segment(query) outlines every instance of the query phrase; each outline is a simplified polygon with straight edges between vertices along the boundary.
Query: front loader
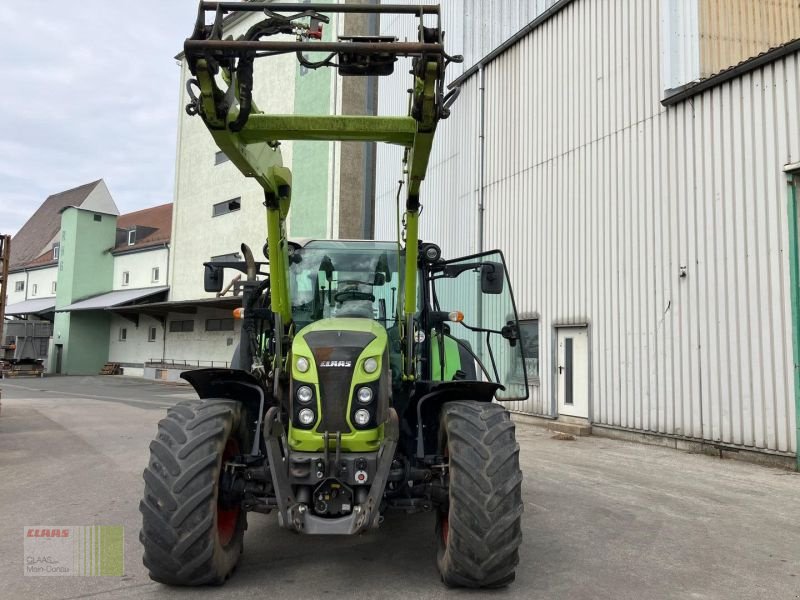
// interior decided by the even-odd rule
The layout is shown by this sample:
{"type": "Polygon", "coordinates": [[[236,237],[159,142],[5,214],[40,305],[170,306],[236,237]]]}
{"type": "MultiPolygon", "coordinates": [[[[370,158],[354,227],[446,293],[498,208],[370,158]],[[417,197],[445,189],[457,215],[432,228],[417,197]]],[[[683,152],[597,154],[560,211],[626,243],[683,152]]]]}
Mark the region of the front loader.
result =
{"type": "Polygon", "coordinates": [[[182,374],[200,398],[176,404],[159,424],[144,477],[142,544],[151,579],[170,585],[221,584],[231,575],[241,552],[249,512],[276,513],[279,525],[304,535],[357,535],[377,529],[389,511],[436,513],[437,564],[444,584],[477,588],[502,587],[513,581],[521,537],[521,474],[514,426],[501,402],[526,399],[528,391],[516,310],[504,258],[499,251],[446,260],[437,244],[418,240],[421,189],[437,124],[447,117],[457,92],[444,93],[444,75],[448,64],[462,59],[445,53],[439,6],[203,2],[184,53],[193,77],[188,83],[188,113],[202,119],[216,143],[243,174],[263,186],[266,217],[265,263],[244,244],[242,262],[205,262],[205,291],[221,291],[226,268],[242,271],[241,337],[231,369],[197,369],[182,374]],[[289,140],[376,141],[404,146],[405,201],[400,238],[391,242],[326,240],[298,242],[287,239],[285,223],[291,206],[292,174],[282,163],[280,143],[289,140]],[[335,68],[343,76],[391,76],[398,57],[412,57],[412,80],[408,116],[313,116],[264,114],[253,101],[253,63],[258,58],[293,53],[306,68],[335,68]],[[404,43],[388,37],[349,37],[330,42],[319,40],[331,13],[376,13],[417,20],[418,41],[404,43]],[[223,38],[223,17],[236,11],[257,12],[261,18],[239,39],[223,38]],[[326,52],[326,59],[311,61],[311,52],[326,52]]]}

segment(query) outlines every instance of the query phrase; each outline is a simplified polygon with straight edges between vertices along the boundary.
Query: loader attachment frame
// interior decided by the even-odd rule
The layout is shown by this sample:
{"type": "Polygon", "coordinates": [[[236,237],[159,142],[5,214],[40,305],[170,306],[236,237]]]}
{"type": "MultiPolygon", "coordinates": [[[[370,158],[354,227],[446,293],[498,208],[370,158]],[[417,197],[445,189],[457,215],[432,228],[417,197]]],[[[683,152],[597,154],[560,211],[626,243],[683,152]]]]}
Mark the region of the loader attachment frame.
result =
{"type": "Polygon", "coordinates": [[[264,190],[265,199],[272,313],[288,334],[292,320],[288,281],[288,251],[285,222],[291,206],[292,178],[290,170],[283,166],[279,142],[289,140],[310,140],[384,142],[404,146],[405,197],[405,284],[403,314],[404,379],[414,380],[413,336],[417,301],[418,220],[420,209],[420,189],[426,173],[437,122],[449,115],[449,107],[457,96],[457,91],[445,94],[444,77],[447,64],[464,60],[459,56],[448,56],[444,51],[440,9],[434,5],[385,5],[289,4],[258,2],[201,2],[193,34],[183,47],[193,77],[186,86],[191,99],[186,112],[200,115],[220,149],[245,176],[254,178],[264,190]],[[413,58],[413,79],[407,116],[341,116],[270,115],[260,111],[253,101],[253,63],[258,57],[295,53],[302,64],[339,68],[342,74],[387,74],[398,56],[413,58]],[[418,19],[418,42],[398,42],[392,38],[342,38],[333,42],[321,41],[323,24],[331,20],[325,14],[354,13],[404,15],[418,19]],[[223,38],[223,17],[233,12],[260,12],[266,16],[239,39],[223,38]],[[303,55],[308,52],[330,52],[328,58],[312,65],[303,55]],[[268,39],[277,34],[294,35],[294,41],[268,39]],[[436,22],[428,28],[425,23],[426,16],[436,22]],[[206,23],[208,13],[214,14],[211,23],[206,23]]]}

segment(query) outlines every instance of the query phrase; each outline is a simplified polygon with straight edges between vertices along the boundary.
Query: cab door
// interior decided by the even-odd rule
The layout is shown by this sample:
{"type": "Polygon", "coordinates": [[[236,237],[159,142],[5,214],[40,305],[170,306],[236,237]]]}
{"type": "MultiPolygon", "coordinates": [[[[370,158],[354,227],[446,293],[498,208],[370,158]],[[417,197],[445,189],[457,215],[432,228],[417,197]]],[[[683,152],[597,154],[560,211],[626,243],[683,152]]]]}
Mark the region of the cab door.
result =
{"type": "Polygon", "coordinates": [[[430,283],[432,314],[453,313],[453,317],[464,316],[460,321],[451,319],[429,325],[427,333],[430,337],[429,352],[430,377],[435,380],[449,381],[454,379],[488,381],[501,384],[505,389],[497,390],[497,400],[523,400],[528,398],[524,358],[520,341],[518,319],[513,293],[503,255],[500,251],[491,251],[439,263],[431,270],[430,283]]]}

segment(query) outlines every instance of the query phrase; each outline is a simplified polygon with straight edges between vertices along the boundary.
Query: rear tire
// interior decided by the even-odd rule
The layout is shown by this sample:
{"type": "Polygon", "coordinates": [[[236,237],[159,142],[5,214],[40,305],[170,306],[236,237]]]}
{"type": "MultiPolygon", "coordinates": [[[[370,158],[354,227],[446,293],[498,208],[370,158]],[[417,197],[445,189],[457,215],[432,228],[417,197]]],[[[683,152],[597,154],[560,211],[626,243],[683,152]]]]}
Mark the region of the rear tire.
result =
{"type": "Polygon", "coordinates": [[[521,491],[522,474],[519,465],[519,446],[515,438],[514,424],[505,408],[497,404],[472,401],[446,403],[442,412],[440,428],[440,449],[449,461],[449,505],[439,512],[437,520],[438,555],[437,564],[444,583],[454,587],[483,588],[503,587],[513,582],[519,558],[518,549],[521,543],[521,517],[523,510],[521,491]]]}
{"type": "Polygon", "coordinates": [[[145,483],[144,496],[140,504],[143,521],[140,540],[144,547],[143,561],[152,580],[169,585],[191,586],[222,584],[232,573],[242,552],[246,515],[237,504],[225,504],[220,497],[220,479],[225,463],[246,448],[246,431],[241,404],[235,401],[211,399],[182,402],[170,408],[166,417],[159,422],[157,435],[150,445],[150,460],[143,474],[145,483]]]}

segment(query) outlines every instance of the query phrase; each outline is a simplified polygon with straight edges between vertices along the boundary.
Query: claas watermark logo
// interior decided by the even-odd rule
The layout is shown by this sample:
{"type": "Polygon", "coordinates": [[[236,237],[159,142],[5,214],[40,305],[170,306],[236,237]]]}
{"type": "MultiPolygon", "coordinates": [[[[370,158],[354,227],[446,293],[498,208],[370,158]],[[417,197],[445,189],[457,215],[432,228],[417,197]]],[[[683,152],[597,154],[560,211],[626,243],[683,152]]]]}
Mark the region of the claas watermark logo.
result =
{"type": "Polygon", "coordinates": [[[97,525],[95,526],[26,526],[23,531],[24,541],[23,571],[25,576],[124,576],[124,528],[120,525],[97,525]]]}

